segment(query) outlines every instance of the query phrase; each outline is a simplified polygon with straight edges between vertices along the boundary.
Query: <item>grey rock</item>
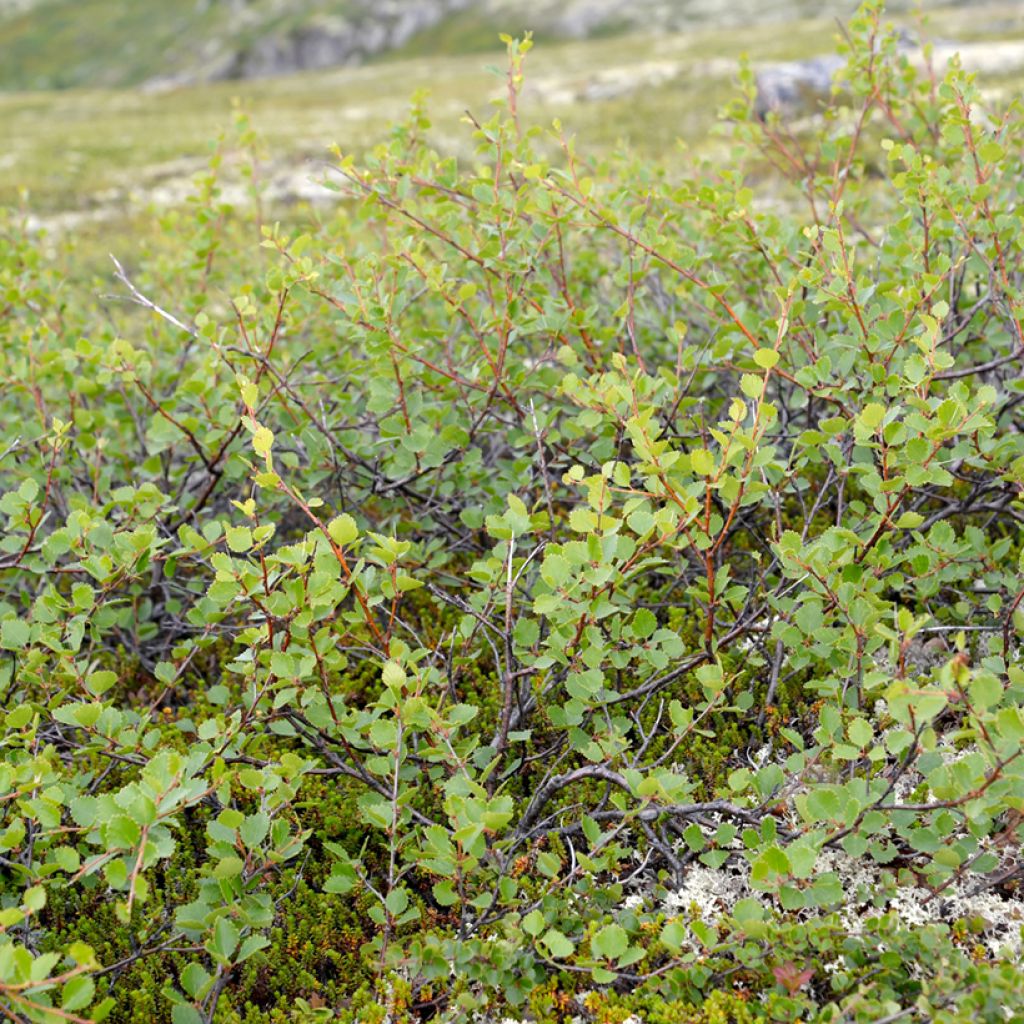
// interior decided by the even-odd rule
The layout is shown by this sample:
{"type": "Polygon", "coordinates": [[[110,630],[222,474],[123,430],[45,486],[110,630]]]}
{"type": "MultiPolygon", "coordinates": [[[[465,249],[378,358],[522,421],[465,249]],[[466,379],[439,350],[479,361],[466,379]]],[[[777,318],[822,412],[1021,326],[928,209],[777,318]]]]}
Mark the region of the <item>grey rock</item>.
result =
{"type": "Polygon", "coordinates": [[[378,54],[401,47],[419,33],[437,24],[450,15],[469,6],[473,0],[419,0],[415,3],[387,0],[373,4],[366,0],[347,17],[322,16],[288,28],[266,33],[245,49],[237,53],[234,59],[215,76],[222,78],[257,78],[308,70],[318,70],[357,64],[378,54]]]}
{"type": "MultiPolygon", "coordinates": [[[[772,111],[788,117],[812,113],[823,105],[830,97],[833,78],[844,63],[843,58],[833,55],[824,55],[805,60],[782,63],[761,68],[756,73],[757,94],[754,112],[762,118],[772,111]]],[[[1024,40],[998,40],[979,42],[958,42],[954,40],[942,40],[935,44],[931,58],[933,65],[941,71],[951,59],[958,58],[965,69],[995,77],[1019,72],[1024,66],[1024,40]]],[[[907,33],[902,32],[899,46],[913,64],[923,66],[926,59],[917,41],[907,33]]]]}
{"type": "Polygon", "coordinates": [[[771,112],[789,115],[810,111],[830,96],[833,76],[844,64],[843,58],[836,56],[823,56],[806,60],[785,63],[762,69],[756,73],[757,96],[754,110],[761,119],[771,112]]]}

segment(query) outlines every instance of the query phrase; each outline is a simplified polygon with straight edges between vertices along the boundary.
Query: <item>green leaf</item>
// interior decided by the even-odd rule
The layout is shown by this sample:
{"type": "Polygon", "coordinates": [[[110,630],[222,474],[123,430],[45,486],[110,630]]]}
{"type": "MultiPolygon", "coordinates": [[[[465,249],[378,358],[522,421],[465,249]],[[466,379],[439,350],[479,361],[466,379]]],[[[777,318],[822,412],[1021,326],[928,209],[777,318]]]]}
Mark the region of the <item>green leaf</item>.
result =
{"type": "Polygon", "coordinates": [[[6,714],[5,723],[7,730],[18,730],[33,720],[35,712],[32,706],[28,704],[22,704],[6,714]]]}
{"type": "Polygon", "coordinates": [[[687,826],[683,833],[683,838],[690,850],[694,852],[699,852],[705,847],[705,840],[701,826],[694,822],[687,826]]]}
{"type": "Polygon", "coordinates": [[[141,837],[141,830],[138,824],[127,816],[118,814],[111,817],[107,822],[104,829],[106,841],[109,847],[113,849],[133,849],[137,847],[141,837]]]}
{"type": "Polygon", "coordinates": [[[393,916],[397,916],[403,913],[409,904],[409,899],[408,892],[402,887],[397,887],[390,892],[385,900],[385,907],[393,916]]]}
{"type": "Polygon", "coordinates": [[[546,922],[544,915],[539,910],[535,909],[525,916],[522,922],[522,926],[525,932],[534,937],[538,936],[544,929],[546,922]]]}
{"type": "Polygon", "coordinates": [[[1002,684],[996,676],[986,672],[982,672],[976,675],[968,685],[968,692],[971,703],[976,710],[986,710],[996,705],[1002,700],[1004,693],[1002,684]]]}
{"type": "Polygon", "coordinates": [[[29,887],[24,893],[21,900],[23,906],[30,912],[37,912],[41,910],[45,907],[47,900],[46,891],[44,887],[40,885],[29,887]]]}
{"type": "Polygon", "coordinates": [[[204,989],[212,980],[211,976],[199,963],[191,962],[181,971],[179,978],[183,989],[193,999],[199,999],[204,993],[204,989]]]}
{"type": "Polygon", "coordinates": [[[614,923],[606,926],[596,933],[591,940],[591,949],[594,955],[610,960],[619,958],[627,950],[629,942],[627,932],[619,925],[614,923]]]}
{"type": "Polygon", "coordinates": [[[249,550],[252,546],[252,534],[250,528],[243,526],[229,527],[225,534],[228,547],[235,552],[244,552],[249,550]]]}
{"type": "Polygon", "coordinates": [[[714,473],[715,467],[715,462],[712,453],[706,449],[702,448],[698,448],[690,453],[690,460],[693,471],[698,475],[709,476],[714,473]]]}
{"type": "Polygon", "coordinates": [[[768,370],[772,369],[779,362],[779,353],[772,349],[762,348],[755,351],[753,358],[757,365],[763,369],[768,370]]]}
{"type": "Polygon", "coordinates": [[[639,536],[644,535],[655,526],[655,518],[651,513],[643,509],[636,509],[627,516],[627,522],[631,530],[639,536]]]}
{"type": "Polygon", "coordinates": [[[0,647],[6,650],[20,650],[28,645],[30,637],[30,627],[28,623],[19,619],[5,619],[0,625],[0,647]]]}
{"type": "Polygon", "coordinates": [[[545,556],[541,570],[542,577],[547,584],[555,589],[561,587],[572,577],[572,570],[568,561],[560,555],[554,553],[550,553],[545,556]]]}
{"type": "Polygon", "coordinates": [[[358,882],[358,877],[354,869],[350,864],[341,863],[335,865],[331,875],[324,881],[324,888],[326,892],[344,895],[351,891],[358,882]]]}
{"type": "Polygon", "coordinates": [[[382,672],[382,678],[384,685],[391,689],[399,689],[404,686],[407,680],[407,676],[405,671],[401,665],[394,661],[389,661],[385,663],[382,672]]]}
{"type": "Polygon", "coordinates": [[[802,806],[806,809],[806,813],[812,822],[821,822],[835,820],[840,817],[842,810],[842,805],[835,786],[820,785],[811,788],[802,801],[802,806]]]}
{"type": "Polygon", "coordinates": [[[358,538],[358,527],[355,520],[351,515],[344,513],[332,519],[328,525],[328,531],[333,541],[338,545],[342,547],[349,545],[358,538]]]}
{"type": "Polygon", "coordinates": [[[259,812],[247,817],[239,827],[239,834],[244,843],[251,848],[258,848],[269,832],[270,824],[270,817],[264,812],[259,812]]]}
{"type": "Polygon", "coordinates": [[[101,696],[114,686],[118,680],[117,673],[107,670],[101,670],[89,673],[85,681],[86,687],[90,693],[96,696],[101,696]]]}
{"type": "Polygon", "coordinates": [[[749,398],[756,400],[760,399],[764,386],[764,382],[762,378],[754,374],[742,374],[740,381],[740,387],[743,393],[749,398]]]}
{"type": "Polygon", "coordinates": [[[687,938],[688,930],[684,921],[678,918],[671,918],[665,923],[660,934],[660,941],[674,952],[678,952],[687,938]]]}
{"type": "Polygon", "coordinates": [[[207,943],[207,948],[212,954],[223,962],[229,962],[231,957],[238,945],[240,936],[239,930],[227,916],[217,917],[212,937],[207,943]]]}
{"type": "Polygon", "coordinates": [[[91,1002],[95,993],[95,983],[91,977],[81,975],[70,979],[63,986],[61,996],[61,1009],[70,1012],[80,1010],[88,1006],[91,1002]]]}
{"type": "Polygon", "coordinates": [[[460,897],[453,883],[450,879],[444,879],[433,884],[432,891],[435,899],[440,906],[448,907],[457,905],[460,901],[460,897]]]}
{"type": "Polygon", "coordinates": [[[236,963],[242,963],[254,954],[270,945],[270,939],[264,935],[251,934],[242,943],[235,960],[236,963]]]}
{"type": "Polygon", "coordinates": [[[195,1007],[189,1004],[181,1003],[173,1005],[171,1013],[172,1024],[204,1024],[204,1018],[195,1007]]]}
{"type": "Polygon", "coordinates": [[[247,377],[240,373],[236,375],[236,381],[238,384],[241,398],[244,405],[250,410],[254,408],[258,399],[258,390],[256,385],[247,377]]]}
{"type": "Polygon", "coordinates": [[[874,732],[870,724],[864,718],[855,718],[849,724],[847,730],[847,734],[851,743],[861,749],[867,747],[874,737],[874,732]]]}
{"type": "Polygon", "coordinates": [[[547,931],[540,940],[541,944],[546,947],[552,956],[559,959],[567,958],[573,954],[575,947],[571,940],[560,931],[552,928],[547,931]]]}
{"type": "Polygon", "coordinates": [[[861,411],[857,418],[857,422],[869,432],[873,432],[881,423],[885,415],[886,411],[884,407],[877,403],[868,403],[861,411]]]}
{"type": "Polygon", "coordinates": [[[264,457],[268,455],[273,447],[274,439],[274,435],[270,430],[263,426],[258,426],[253,434],[252,443],[254,451],[259,455],[264,457]]]}
{"type": "Polygon", "coordinates": [[[773,844],[761,852],[754,860],[751,867],[751,885],[755,888],[769,888],[774,886],[781,878],[788,877],[791,871],[790,862],[785,852],[779,847],[773,844]]]}
{"type": "Polygon", "coordinates": [[[538,870],[546,877],[553,879],[557,877],[561,869],[561,861],[557,854],[550,851],[542,851],[538,854],[536,862],[538,870]]]}
{"type": "Polygon", "coordinates": [[[227,880],[239,876],[242,872],[244,868],[244,861],[238,857],[231,856],[220,859],[213,870],[214,877],[220,880],[227,880]]]}
{"type": "Polygon", "coordinates": [[[654,633],[657,627],[657,619],[653,612],[647,609],[640,609],[634,615],[632,625],[634,635],[641,639],[646,639],[654,633]]]}
{"type": "Polygon", "coordinates": [[[897,528],[906,529],[913,529],[922,525],[925,521],[925,517],[917,512],[907,511],[902,514],[896,522],[897,528]]]}

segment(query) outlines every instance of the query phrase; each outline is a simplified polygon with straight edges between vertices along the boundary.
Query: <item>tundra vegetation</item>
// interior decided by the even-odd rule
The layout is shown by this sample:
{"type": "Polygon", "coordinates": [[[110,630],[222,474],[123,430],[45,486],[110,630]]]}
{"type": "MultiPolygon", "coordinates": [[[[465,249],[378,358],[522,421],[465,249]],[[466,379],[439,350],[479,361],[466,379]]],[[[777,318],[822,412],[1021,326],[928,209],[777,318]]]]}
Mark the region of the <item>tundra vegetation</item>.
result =
{"type": "MultiPolygon", "coordinates": [[[[121,252],[100,294],[74,277],[74,243],[31,235],[13,211],[0,228],[0,504],[6,525],[0,543],[0,1012],[13,1021],[362,1022],[528,1018],[542,1022],[995,1021],[1024,1018],[1020,882],[1024,808],[1024,590],[1022,586],[1024,343],[1024,110],[990,106],[960,67],[914,67],[871,2],[849,23],[833,102],[800,130],[757,117],[750,73],[721,120],[729,162],[586,155],[563,127],[526,127],[518,110],[529,40],[508,40],[507,94],[491,116],[466,119],[473,160],[438,155],[422,103],[363,159],[335,153],[336,204],[300,229],[271,223],[259,201],[233,210],[220,196],[218,155],[185,209],[164,214],[153,251],[121,252]]],[[[234,140],[243,153],[258,146],[242,116],[234,140]]]]}

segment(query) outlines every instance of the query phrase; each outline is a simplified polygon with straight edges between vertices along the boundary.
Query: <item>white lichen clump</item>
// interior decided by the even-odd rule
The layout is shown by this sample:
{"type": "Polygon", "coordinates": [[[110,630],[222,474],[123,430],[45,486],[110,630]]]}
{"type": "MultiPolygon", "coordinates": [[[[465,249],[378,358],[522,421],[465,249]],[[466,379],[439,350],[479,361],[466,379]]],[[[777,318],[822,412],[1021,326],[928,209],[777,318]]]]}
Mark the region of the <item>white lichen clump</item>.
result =
{"type": "MultiPolygon", "coordinates": [[[[1006,955],[1024,963],[1024,942],[1021,932],[1024,921],[1024,900],[1016,897],[1006,898],[991,890],[979,889],[979,875],[968,875],[936,893],[922,887],[901,886],[878,898],[887,887],[883,880],[884,867],[849,856],[841,851],[825,850],[820,854],[817,866],[819,873],[834,872],[843,886],[844,903],[840,916],[850,935],[860,934],[869,920],[888,912],[896,914],[902,926],[913,927],[934,924],[950,925],[963,918],[979,929],[979,939],[993,956],[1006,955]]],[[[662,909],[668,914],[698,918],[708,924],[715,924],[730,913],[740,899],[753,898],[764,901],[766,897],[749,886],[749,867],[743,861],[718,869],[696,866],[690,868],[682,886],[665,896],[662,909]]]]}
{"type": "Polygon", "coordinates": [[[752,895],[746,865],[737,864],[736,866],[713,869],[701,866],[690,867],[681,887],[667,895],[664,902],[664,910],[670,914],[687,914],[694,908],[702,920],[711,924],[728,914],[739,900],[752,895]]]}

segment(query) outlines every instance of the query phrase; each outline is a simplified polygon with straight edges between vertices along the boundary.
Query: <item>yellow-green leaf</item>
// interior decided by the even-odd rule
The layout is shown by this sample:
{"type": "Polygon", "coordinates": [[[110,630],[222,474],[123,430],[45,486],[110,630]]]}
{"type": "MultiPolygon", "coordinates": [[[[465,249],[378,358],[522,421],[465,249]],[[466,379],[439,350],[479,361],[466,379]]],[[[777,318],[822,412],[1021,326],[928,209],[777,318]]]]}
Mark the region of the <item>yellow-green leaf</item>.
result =
{"type": "Polygon", "coordinates": [[[269,454],[272,448],[274,440],[274,435],[268,428],[260,426],[254,431],[252,443],[254,450],[258,455],[265,456],[269,454]]]}

